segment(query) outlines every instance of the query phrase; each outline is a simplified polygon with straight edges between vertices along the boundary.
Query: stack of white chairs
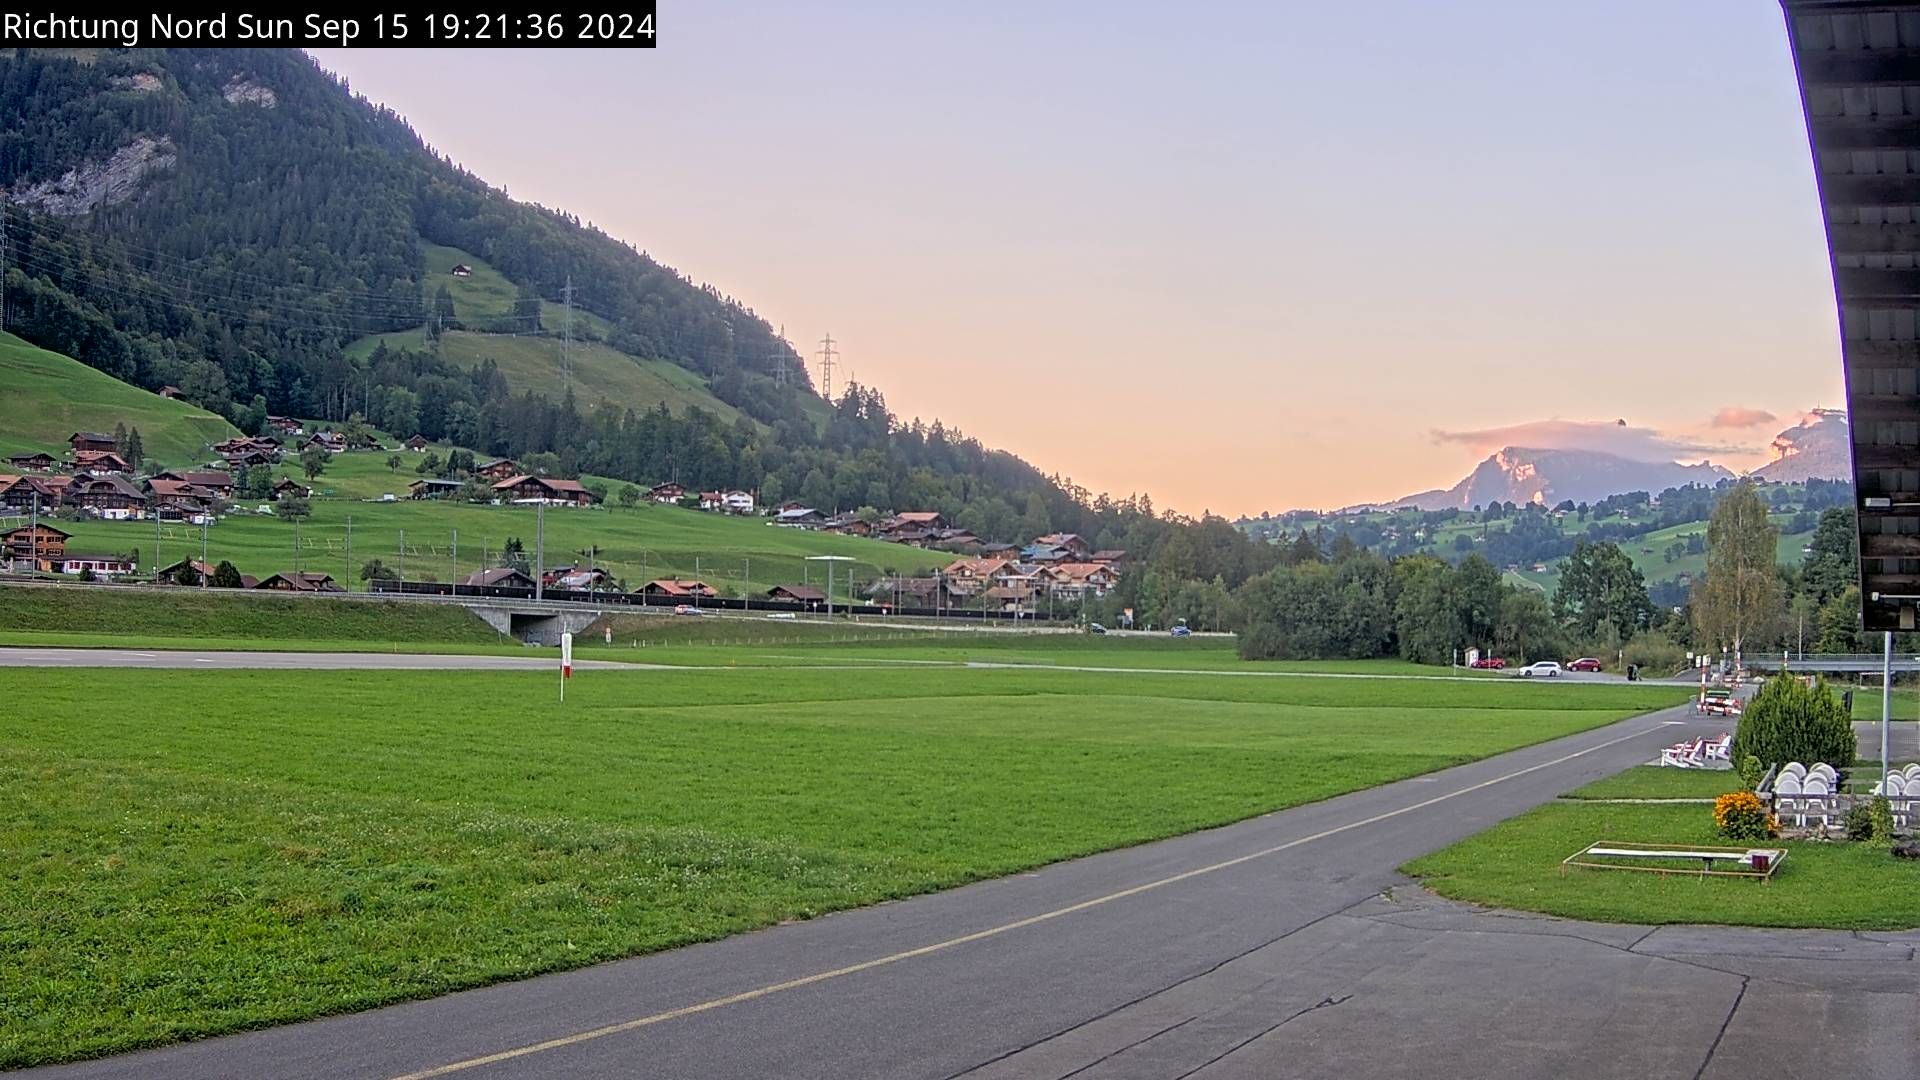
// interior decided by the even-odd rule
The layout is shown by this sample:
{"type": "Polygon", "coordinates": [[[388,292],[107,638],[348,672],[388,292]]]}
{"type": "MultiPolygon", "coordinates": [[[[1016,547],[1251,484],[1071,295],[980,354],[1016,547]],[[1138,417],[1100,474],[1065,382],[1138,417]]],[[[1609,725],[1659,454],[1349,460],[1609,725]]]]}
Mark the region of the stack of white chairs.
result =
{"type": "MultiPolygon", "coordinates": [[[[1802,785],[1801,780],[1805,770],[1796,763],[1790,763],[1777,774],[1772,786],[1774,813],[1782,818],[1802,814],[1802,785]]],[[[1804,825],[1804,816],[1797,818],[1797,824],[1804,825]]]]}
{"type": "Polygon", "coordinates": [[[1837,775],[1830,765],[1817,763],[1808,769],[1804,780],[1801,785],[1801,797],[1796,822],[1804,827],[1808,818],[1818,816],[1822,830],[1828,826],[1830,818],[1837,810],[1835,799],[1836,779],[1837,775]]]}

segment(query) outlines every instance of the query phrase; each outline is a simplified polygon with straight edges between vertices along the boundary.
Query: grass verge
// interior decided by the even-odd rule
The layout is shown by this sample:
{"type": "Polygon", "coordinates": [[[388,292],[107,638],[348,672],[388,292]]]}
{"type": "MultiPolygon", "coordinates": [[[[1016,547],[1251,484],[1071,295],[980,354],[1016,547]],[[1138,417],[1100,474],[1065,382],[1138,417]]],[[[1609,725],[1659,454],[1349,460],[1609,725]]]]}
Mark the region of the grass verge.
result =
{"type": "Polygon", "coordinates": [[[0,670],[0,699],[33,702],[0,715],[0,952],[0,1068],[72,1059],[392,1002],[694,942],[1224,823],[1579,731],[1679,699],[1660,687],[1495,685],[1431,680],[1225,679],[1210,676],[891,667],[869,671],[591,671],[575,679],[562,708],[547,673],[0,670]]]}

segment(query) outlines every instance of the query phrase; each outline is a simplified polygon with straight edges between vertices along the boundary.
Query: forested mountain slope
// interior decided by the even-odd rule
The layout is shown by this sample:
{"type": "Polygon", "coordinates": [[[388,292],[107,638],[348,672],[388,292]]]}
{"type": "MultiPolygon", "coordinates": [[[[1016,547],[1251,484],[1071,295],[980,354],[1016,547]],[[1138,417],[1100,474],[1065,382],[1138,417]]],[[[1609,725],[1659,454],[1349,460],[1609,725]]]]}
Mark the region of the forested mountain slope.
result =
{"type": "Polygon", "coordinates": [[[798,498],[825,511],[936,509],[988,540],[1023,542],[1048,531],[1081,532],[1100,548],[1126,548],[1156,575],[1129,577],[1173,608],[1180,582],[1236,584],[1274,564],[1275,554],[1215,518],[1200,522],[1158,513],[1144,495],[1102,498],[936,422],[902,422],[873,388],[853,386],[829,404],[814,393],[800,359],[756,313],[562,212],[519,203],[434,152],[396,113],[358,98],[301,52],[236,50],[20,51],[0,52],[0,185],[7,228],[8,329],[147,390],[174,383],[192,400],[254,431],[269,412],[341,420],[357,412],[377,426],[510,456],[552,451],[566,472],[758,491],[763,504],[798,498]],[[677,402],[663,389],[645,400],[584,383],[584,366],[553,385],[550,356],[474,356],[475,336],[548,343],[568,280],[579,330],[609,351],[686,373],[677,402]],[[469,253],[498,276],[452,288],[443,265],[453,251],[469,253]],[[708,393],[735,412],[701,404],[708,393]]]}

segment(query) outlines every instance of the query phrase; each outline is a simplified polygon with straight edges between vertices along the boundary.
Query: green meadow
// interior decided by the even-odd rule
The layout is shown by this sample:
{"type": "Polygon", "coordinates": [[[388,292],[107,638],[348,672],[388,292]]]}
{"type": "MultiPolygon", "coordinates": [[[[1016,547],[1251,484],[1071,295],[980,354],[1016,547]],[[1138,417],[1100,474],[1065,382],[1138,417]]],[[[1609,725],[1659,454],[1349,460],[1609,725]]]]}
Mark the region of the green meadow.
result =
{"type": "Polygon", "coordinates": [[[203,461],[207,444],[238,434],[224,419],[178,400],[167,399],[115,379],[72,358],[35,347],[13,335],[0,332],[0,440],[0,453],[9,454],[45,450],[58,456],[67,449],[67,439],[76,429],[113,433],[116,423],[139,429],[147,458],[175,466],[203,461]]]}
{"type": "Polygon", "coordinates": [[[548,673],[0,670],[0,696],[33,708],[0,711],[0,942],[0,1068],[66,1060],[359,1008],[665,948],[957,884],[1221,823],[1478,758],[1672,703],[1680,692],[1657,687],[1505,684],[1465,680],[1260,678],[899,665],[852,671],[838,668],[583,671],[560,706],[548,673]]]}

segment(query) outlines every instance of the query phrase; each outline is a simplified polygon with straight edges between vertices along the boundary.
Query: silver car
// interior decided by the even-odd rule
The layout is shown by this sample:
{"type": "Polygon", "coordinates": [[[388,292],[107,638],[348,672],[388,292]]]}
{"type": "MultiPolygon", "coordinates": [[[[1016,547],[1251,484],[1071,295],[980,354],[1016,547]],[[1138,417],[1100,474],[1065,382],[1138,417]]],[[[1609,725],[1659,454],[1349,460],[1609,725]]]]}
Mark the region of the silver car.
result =
{"type": "Polygon", "coordinates": [[[1518,673],[1523,677],[1558,677],[1562,672],[1562,666],[1556,661],[1541,661],[1521,668],[1518,673]]]}

